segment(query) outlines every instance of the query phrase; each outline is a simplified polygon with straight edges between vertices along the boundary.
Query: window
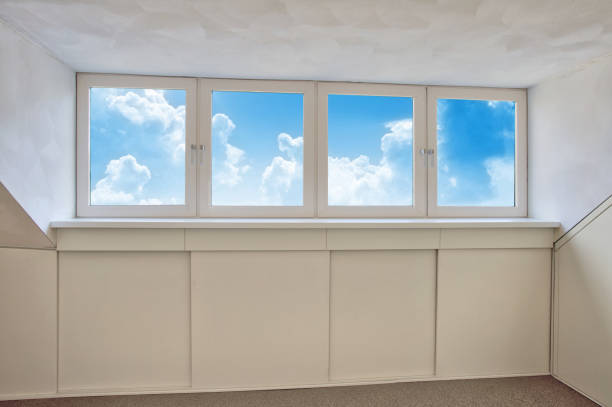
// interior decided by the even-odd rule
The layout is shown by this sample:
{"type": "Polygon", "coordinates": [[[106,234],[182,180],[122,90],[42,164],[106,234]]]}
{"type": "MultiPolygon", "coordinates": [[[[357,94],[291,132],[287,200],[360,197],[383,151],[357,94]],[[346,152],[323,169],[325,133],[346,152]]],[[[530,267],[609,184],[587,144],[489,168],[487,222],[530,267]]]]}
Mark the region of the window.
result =
{"type": "Polygon", "coordinates": [[[195,80],[178,78],[160,78],[102,75],[79,75],[78,86],[79,99],[78,114],[78,189],[77,194],[79,216],[191,216],[195,215],[195,196],[194,191],[195,167],[188,162],[185,146],[195,142],[195,80]]]}
{"type": "Polygon", "coordinates": [[[313,216],[313,162],[314,84],[305,82],[247,81],[241,80],[201,80],[201,134],[205,139],[202,143],[212,148],[201,170],[201,191],[200,213],[223,216],[313,216]]]}
{"type": "Polygon", "coordinates": [[[106,217],[390,217],[507,217],[527,215],[527,153],[526,90],[516,89],[476,88],[328,82],[206,79],[120,75],[77,74],[77,216],[106,217]]]}
{"type": "Polygon", "coordinates": [[[525,202],[525,100],[523,91],[493,89],[451,88],[434,87],[428,90],[430,119],[429,128],[429,144],[435,155],[429,169],[429,216],[526,216],[525,202]]]}
{"type": "Polygon", "coordinates": [[[415,166],[417,158],[415,152],[424,146],[424,113],[425,95],[424,88],[398,85],[382,85],[325,83],[318,86],[319,102],[319,213],[325,216],[419,216],[425,215],[424,194],[424,166],[415,166]]]}

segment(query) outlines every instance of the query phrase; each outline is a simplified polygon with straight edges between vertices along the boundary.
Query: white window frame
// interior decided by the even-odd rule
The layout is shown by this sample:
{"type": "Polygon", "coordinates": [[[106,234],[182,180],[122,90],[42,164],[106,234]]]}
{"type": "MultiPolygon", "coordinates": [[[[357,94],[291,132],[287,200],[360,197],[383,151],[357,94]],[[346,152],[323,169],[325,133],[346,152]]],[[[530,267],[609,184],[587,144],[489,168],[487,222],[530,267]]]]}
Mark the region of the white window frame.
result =
{"type": "Polygon", "coordinates": [[[314,81],[291,81],[220,79],[199,79],[198,83],[199,93],[199,142],[205,149],[204,159],[200,166],[198,173],[199,197],[199,216],[204,217],[314,217],[315,213],[314,202],[314,173],[315,159],[314,155],[315,147],[314,127],[315,119],[314,115],[315,91],[314,81]],[[212,159],[211,155],[212,129],[212,91],[262,92],[279,93],[296,93],[303,94],[303,135],[304,139],[303,152],[303,206],[228,206],[212,205],[212,159]]]}
{"type": "Polygon", "coordinates": [[[443,87],[435,86],[427,88],[428,112],[428,148],[433,150],[433,155],[428,158],[433,160],[433,165],[428,165],[428,216],[433,217],[522,217],[527,216],[527,111],[526,90],[522,89],[481,88],[467,87],[443,87]],[[459,206],[437,206],[437,103],[438,99],[492,100],[514,101],[516,105],[515,146],[515,205],[511,207],[459,206]]]}
{"type": "Polygon", "coordinates": [[[375,218],[396,217],[527,217],[527,98],[526,89],[425,86],[363,83],[190,78],[78,73],[77,81],[77,217],[313,217],[371,217],[375,218]],[[141,89],[180,89],[186,92],[185,167],[185,205],[90,205],[90,104],[89,89],[94,87],[141,89]],[[212,91],[295,93],[303,94],[303,135],[304,139],[303,160],[303,206],[211,206],[212,168],[211,146],[212,91]],[[374,206],[328,205],[328,94],[409,97],[413,98],[413,206],[374,206]],[[511,207],[456,206],[437,206],[437,102],[438,98],[473,100],[503,100],[516,102],[515,167],[515,205],[511,207]]]}
{"type": "Polygon", "coordinates": [[[323,217],[422,217],[426,216],[426,169],[419,151],[426,146],[426,89],[422,86],[387,84],[324,82],[317,83],[318,102],[318,216],[323,217]],[[328,205],[328,94],[376,96],[413,97],[413,206],[388,205],[388,206],[328,205]]]}
{"type": "Polygon", "coordinates": [[[189,158],[190,145],[196,143],[196,113],[197,109],[196,86],[196,79],[190,78],[142,76],[129,75],[85,74],[79,73],[77,77],[77,182],[77,217],[192,217],[196,215],[196,167],[189,158]],[[105,88],[153,89],[174,89],[185,90],[186,94],[185,163],[185,205],[90,205],[90,198],[91,187],[90,182],[90,99],[89,90],[96,87],[105,88]]]}

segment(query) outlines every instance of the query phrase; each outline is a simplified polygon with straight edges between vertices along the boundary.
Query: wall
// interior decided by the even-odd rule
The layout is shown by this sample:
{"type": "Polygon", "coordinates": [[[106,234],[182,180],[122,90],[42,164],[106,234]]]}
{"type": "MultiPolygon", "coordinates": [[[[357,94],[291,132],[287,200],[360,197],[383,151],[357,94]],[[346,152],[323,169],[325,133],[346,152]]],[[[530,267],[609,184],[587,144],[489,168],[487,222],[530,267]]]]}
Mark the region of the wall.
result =
{"type": "Polygon", "coordinates": [[[529,217],[560,220],[563,226],[557,231],[557,238],[566,232],[612,193],[612,114],[612,55],[595,61],[565,76],[550,79],[528,90],[529,118],[529,217]]]}
{"type": "Polygon", "coordinates": [[[53,243],[40,229],[32,220],[19,204],[8,191],[0,181],[0,247],[25,248],[50,248],[55,247],[53,243]]]}
{"type": "Polygon", "coordinates": [[[2,94],[0,101],[0,180],[41,230],[54,240],[49,224],[52,219],[75,217],[75,72],[48,54],[45,50],[24,38],[0,20],[0,87],[2,94]]]}
{"type": "Polygon", "coordinates": [[[612,255],[609,236],[612,225],[612,197],[596,210],[594,214],[580,224],[555,245],[555,307],[553,351],[553,374],[563,381],[581,391],[602,405],[612,406],[612,317],[612,255]]]}

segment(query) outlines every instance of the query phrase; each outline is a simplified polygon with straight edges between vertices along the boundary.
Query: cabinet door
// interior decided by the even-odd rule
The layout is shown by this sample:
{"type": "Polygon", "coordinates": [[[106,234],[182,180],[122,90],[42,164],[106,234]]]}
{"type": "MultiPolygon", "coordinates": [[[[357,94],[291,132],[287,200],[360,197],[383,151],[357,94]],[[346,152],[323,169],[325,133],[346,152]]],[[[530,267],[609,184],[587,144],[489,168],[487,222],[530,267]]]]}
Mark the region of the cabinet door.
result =
{"type": "Polygon", "coordinates": [[[59,381],[60,391],[70,391],[86,389],[185,387],[190,385],[189,335],[189,299],[188,258],[187,253],[115,252],[60,252],[59,323],[59,381]]]}
{"type": "Polygon", "coordinates": [[[56,393],[57,315],[57,260],[56,251],[0,248],[0,400],[4,396],[33,395],[56,393]]]}
{"type": "Polygon", "coordinates": [[[551,253],[549,249],[475,249],[471,250],[439,250],[438,274],[437,375],[444,377],[455,377],[526,374],[547,374],[549,369],[550,297],[551,273],[551,253]]]}
{"type": "Polygon", "coordinates": [[[435,291],[435,250],[407,250],[403,251],[350,251],[332,252],[331,307],[331,380],[371,379],[401,377],[432,376],[434,367],[435,291]]]}
{"type": "Polygon", "coordinates": [[[329,252],[196,252],[192,253],[192,315],[193,387],[208,388],[257,387],[324,383],[328,380],[329,284],[329,252]]]}
{"type": "Polygon", "coordinates": [[[556,336],[554,342],[556,346],[555,374],[565,382],[580,390],[602,405],[612,406],[612,248],[610,236],[612,225],[612,207],[608,209],[571,238],[555,253],[557,294],[556,299],[556,336]]]}

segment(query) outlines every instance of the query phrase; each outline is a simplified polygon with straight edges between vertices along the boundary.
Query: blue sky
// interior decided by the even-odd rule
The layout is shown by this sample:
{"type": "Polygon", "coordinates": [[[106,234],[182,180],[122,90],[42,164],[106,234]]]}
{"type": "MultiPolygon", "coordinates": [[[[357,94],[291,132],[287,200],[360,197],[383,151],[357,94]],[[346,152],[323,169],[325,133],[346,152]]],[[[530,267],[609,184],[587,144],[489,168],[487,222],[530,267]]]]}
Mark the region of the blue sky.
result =
{"type": "Polygon", "coordinates": [[[445,99],[439,99],[437,115],[438,119],[438,204],[442,206],[514,206],[515,112],[515,102],[445,99]]]}
{"type": "Polygon", "coordinates": [[[412,205],[412,134],[413,103],[412,98],[352,95],[328,95],[328,204],[333,205],[412,205]]]}
{"type": "Polygon", "coordinates": [[[185,90],[159,90],[92,88],[90,92],[90,179],[91,187],[90,200],[93,205],[184,204],[185,178],[185,90]]]}
{"type": "MultiPolygon", "coordinates": [[[[91,201],[93,205],[116,204],[184,204],[185,144],[185,90],[108,89],[94,88],[90,92],[91,176],[91,201]]],[[[303,199],[303,95],[289,93],[214,92],[212,96],[212,205],[302,205],[303,199]]],[[[412,205],[413,105],[412,98],[344,95],[328,95],[328,200],[330,205],[412,205]]],[[[503,102],[439,99],[438,104],[438,198],[440,205],[475,205],[512,206],[514,202],[514,162],[515,106],[513,102],[503,102]]]]}
{"type": "Polygon", "coordinates": [[[212,96],[212,205],[277,205],[298,206],[303,204],[303,94],[215,91],[212,96]]]}

